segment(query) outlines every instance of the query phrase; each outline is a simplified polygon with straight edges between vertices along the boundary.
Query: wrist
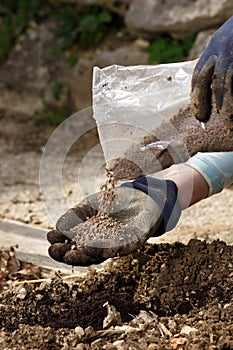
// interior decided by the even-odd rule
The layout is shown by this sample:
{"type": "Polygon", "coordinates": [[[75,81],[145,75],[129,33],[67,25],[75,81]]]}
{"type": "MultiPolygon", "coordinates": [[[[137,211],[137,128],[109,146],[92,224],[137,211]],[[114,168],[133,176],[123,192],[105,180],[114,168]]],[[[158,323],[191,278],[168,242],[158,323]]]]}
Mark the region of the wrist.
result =
{"type": "Polygon", "coordinates": [[[172,180],[176,184],[178,191],[178,199],[182,210],[187,208],[205,198],[208,197],[209,186],[205,179],[198,171],[187,164],[177,164],[179,165],[174,165],[160,172],[153,175],[154,178],[167,179],[172,180]]]}

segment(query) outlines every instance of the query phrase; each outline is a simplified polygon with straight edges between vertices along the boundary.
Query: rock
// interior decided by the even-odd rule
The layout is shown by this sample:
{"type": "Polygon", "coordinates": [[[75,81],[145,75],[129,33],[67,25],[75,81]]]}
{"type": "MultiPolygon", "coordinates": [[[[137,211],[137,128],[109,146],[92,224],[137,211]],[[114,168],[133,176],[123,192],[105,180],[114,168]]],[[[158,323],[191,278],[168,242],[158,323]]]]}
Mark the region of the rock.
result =
{"type": "Polygon", "coordinates": [[[51,101],[55,104],[55,99],[52,92],[57,83],[61,90],[62,99],[66,100],[68,94],[64,94],[63,87],[66,84],[70,69],[64,56],[55,52],[55,50],[58,44],[58,40],[55,36],[54,32],[57,25],[54,21],[47,21],[37,26],[34,22],[33,27],[29,28],[17,41],[8,58],[1,68],[0,83],[1,94],[0,97],[0,108],[6,110],[32,115],[35,110],[43,107],[42,94],[48,103],[51,101]]]}
{"type": "Polygon", "coordinates": [[[181,38],[205,29],[220,25],[233,14],[233,4],[232,0],[222,0],[220,3],[219,0],[210,0],[207,2],[203,3],[203,0],[181,0],[178,2],[171,0],[145,0],[143,3],[143,7],[141,0],[132,0],[129,9],[126,13],[125,18],[126,23],[130,31],[144,37],[153,38],[156,34],[167,33],[177,38],[181,38]]]}
{"type": "Polygon", "coordinates": [[[27,294],[27,292],[25,288],[23,286],[22,289],[21,287],[16,295],[17,298],[23,300],[24,300],[27,294]]]}
{"type": "Polygon", "coordinates": [[[186,347],[185,345],[187,341],[187,338],[180,334],[175,334],[177,335],[174,335],[172,339],[170,341],[170,348],[173,350],[182,350],[186,347]]]}
{"type": "Polygon", "coordinates": [[[77,111],[91,106],[92,102],[92,80],[93,62],[93,58],[88,54],[83,53],[81,57],[79,58],[78,62],[73,69],[72,74],[68,82],[68,86],[70,93],[71,104],[76,112],[77,111]]]}
{"type": "Polygon", "coordinates": [[[189,337],[190,333],[194,333],[198,332],[198,329],[190,326],[188,325],[184,325],[181,330],[180,333],[180,334],[186,336],[184,335],[188,335],[189,337]]]}
{"type": "Polygon", "coordinates": [[[85,333],[82,327],[78,326],[74,328],[76,329],[74,330],[77,335],[78,338],[82,338],[82,337],[85,333]]]}
{"type": "MultiPolygon", "coordinates": [[[[125,66],[130,65],[147,64],[148,60],[148,54],[142,51],[140,47],[142,44],[142,42],[136,42],[112,51],[98,51],[90,57],[90,53],[83,54],[76,65],[73,69],[72,75],[68,82],[68,87],[70,92],[71,104],[76,111],[86,108],[91,106],[92,102],[92,79],[93,67],[97,66],[101,68],[111,65],[116,64],[125,66]]],[[[143,46],[147,43],[143,42],[143,46]]]]}
{"type": "Polygon", "coordinates": [[[148,55],[147,53],[142,51],[140,48],[133,44],[126,46],[117,49],[113,51],[102,51],[98,53],[97,54],[94,60],[94,64],[101,68],[114,64],[123,65],[125,66],[130,65],[147,64],[148,62],[148,55]]]}
{"type": "Polygon", "coordinates": [[[102,306],[107,308],[107,316],[104,318],[103,323],[103,329],[106,329],[111,327],[112,326],[118,325],[122,325],[122,322],[121,315],[116,309],[113,305],[108,304],[108,302],[107,302],[102,306]]]}
{"type": "Polygon", "coordinates": [[[216,29],[217,28],[213,29],[202,31],[199,33],[198,34],[191,50],[190,51],[188,59],[192,60],[195,59],[199,58],[207,46],[212,36],[216,29]]]}

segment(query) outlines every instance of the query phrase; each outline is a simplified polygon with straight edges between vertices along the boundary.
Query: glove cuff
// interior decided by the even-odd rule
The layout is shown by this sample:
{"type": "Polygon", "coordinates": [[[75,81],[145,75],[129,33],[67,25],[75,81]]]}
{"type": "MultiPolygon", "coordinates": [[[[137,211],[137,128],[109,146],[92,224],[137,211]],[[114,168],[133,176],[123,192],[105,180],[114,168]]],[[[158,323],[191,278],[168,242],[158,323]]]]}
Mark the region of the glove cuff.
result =
{"type": "Polygon", "coordinates": [[[121,186],[128,187],[140,190],[150,196],[157,204],[161,208],[162,214],[163,219],[159,227],[153,235],[154,236],[159,236],[173,229],[177,224],[180,218],[181,214],[181,208],[177,198],[178,189],[174,181],[169,180],[165,180],[157,179],[149,177],[142,177],[130,182],[126,182],[121,186]]]}

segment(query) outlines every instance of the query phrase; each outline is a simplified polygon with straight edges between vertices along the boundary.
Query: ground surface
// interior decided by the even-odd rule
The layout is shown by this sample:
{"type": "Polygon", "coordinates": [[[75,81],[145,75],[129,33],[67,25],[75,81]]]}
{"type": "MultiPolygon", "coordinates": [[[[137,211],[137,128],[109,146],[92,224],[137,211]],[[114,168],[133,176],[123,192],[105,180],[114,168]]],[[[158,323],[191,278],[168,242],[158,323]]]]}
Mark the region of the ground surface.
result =
{"type": "MultiPolygon", "coordinates": [[[[154,244],[132,256],[123,257],[109,262],[99,273],[91,269],[82,277],[62,276],[58,275],[40,282],[32,282],[44,276],[41,269],[32,265],[19,262],[14,258],[14,253],[1,252],[0,259],[1,274],[0,315],[0,349],[233,349],[233,245],[233,198],[231,190],[225,190],[220,194],[194,206],[185,212],[178,227],[160,238],[154,239],[154,244]],[[122,323],[116,312],[106,320],[107,306],[103,306],[106,302],[120,313],[122,323]],[[103,320],[108,326],[103,330],[103,320]],[[225,242],[211,241],[219,239],[225,242]]],[[[42,151],[48,137],[53,130],[48,127],[32,127],[26,118],[2,114],[0,116],[0,151],[1,155],[0,172],[0,217],[16,220],[45,228],[54,227],[48,217],[40,194],[38,175],[42,151]]],[[[69,205],[77,203],[82,196],[92,191],[104,177],[98,175],[94,185],[92,176],[96,161],[102,157],[98,150],[94,151],[91,158],[86,162],[83,170],[87,170],[85,181],[86,187],[81,189],[77,180],[77,167],[87,152],[97,144],[96,134],[92,132],[79,143],[74,151],[68,156],[64,165],[64,192],[69,205]]]]}
{"type": "Polygon", "coordinates": [[[151,245],[133,255],[113,260],[101,271],[90,270],[85,277],[73,279],[72,284],[57,276],[50,280],[39,283],[25,283],[12,287],[0,295],[0,316],[1,322],[0,349],[233,349],[233,267],[232,263],[233,247],[219,241],[209,244],[192,239],[187,246],[180,243],[172,244],[151,245]],[[116,307],[107,317],[106,304],[116,307]]]}

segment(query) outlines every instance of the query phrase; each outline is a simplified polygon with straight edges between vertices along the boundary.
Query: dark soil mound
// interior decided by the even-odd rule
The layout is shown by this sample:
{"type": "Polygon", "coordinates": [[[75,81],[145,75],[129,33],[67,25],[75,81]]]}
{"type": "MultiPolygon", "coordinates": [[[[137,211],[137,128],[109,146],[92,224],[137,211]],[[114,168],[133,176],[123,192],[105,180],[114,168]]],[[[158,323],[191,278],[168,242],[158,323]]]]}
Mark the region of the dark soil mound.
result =
{"type": "Polygon", "coordinates": [[[114,259],[100,272],[90,269],[87,275],[70,284],[64,282],[58,275],[50,281],[39,284],[24,284],[10,289],[0,294],[0,349],[189,349],[233,349],[233,247],[217,240],[210,244],[192,239],[187,246],[180,243],[173,244],[149,245],[132,255],[114,259]],[[102,307],[106,302],[114,306],[121,315],[123,325],[103,330],[103,321],[107,314],[106,307],[102,307]],[[184,325],[189,326],[189,331],[182,331],[184,325]],[[140,311],[141,316],[136,318],[140,311]]]}

